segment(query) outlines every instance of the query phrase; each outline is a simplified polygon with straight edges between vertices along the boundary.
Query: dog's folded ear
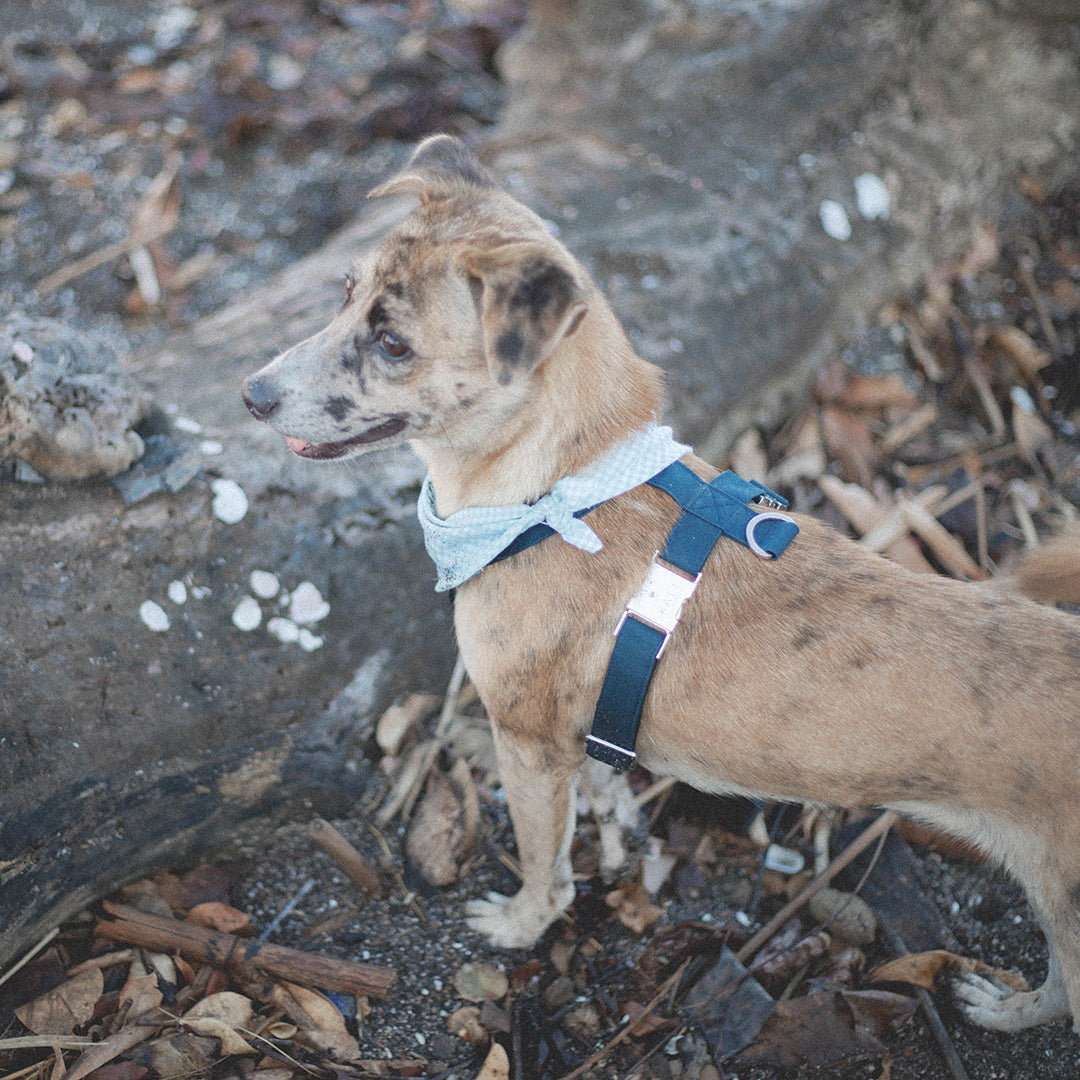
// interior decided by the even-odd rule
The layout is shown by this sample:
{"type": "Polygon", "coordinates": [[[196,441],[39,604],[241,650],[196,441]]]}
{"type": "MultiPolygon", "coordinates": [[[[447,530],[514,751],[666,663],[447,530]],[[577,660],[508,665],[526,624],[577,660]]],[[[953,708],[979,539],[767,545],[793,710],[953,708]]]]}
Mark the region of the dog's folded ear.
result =
{"type": "Polygon", "coordinates": [[[577,329],[587,310],[584,294],[571,269],[562,263],[547,245],[532,240],[503,245],[483,253],[471,253],[464,259],[464,268],[478,307],[485,353],[493,375],[500,384],[508,385],[516,374],[531,371],[551,354],[561,341],[577,329]]]}
{"type": "Polygon", "coordinates": [[[424,204],[449,198],[473,188],[491,189],[496,187],[492,177],[467,146],[455,137],[437,134],[426,139],[419,144],[403,170],[369,192],[368,199],[400,194],[416,194],[424,204]]]}

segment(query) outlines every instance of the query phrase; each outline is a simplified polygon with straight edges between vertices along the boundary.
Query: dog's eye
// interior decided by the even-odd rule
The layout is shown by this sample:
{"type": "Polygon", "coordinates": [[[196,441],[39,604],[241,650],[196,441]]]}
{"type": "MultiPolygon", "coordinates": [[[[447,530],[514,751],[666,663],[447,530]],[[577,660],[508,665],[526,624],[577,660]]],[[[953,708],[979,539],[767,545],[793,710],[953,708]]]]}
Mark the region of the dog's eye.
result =
{"type": "Polygon", "coordinates": [[[385,357],[393,361],[401,361],[407,358],[411,353],[411,349],[404,341],[391,331],[381,330],[376,337],[376,344],[385,357]]]}

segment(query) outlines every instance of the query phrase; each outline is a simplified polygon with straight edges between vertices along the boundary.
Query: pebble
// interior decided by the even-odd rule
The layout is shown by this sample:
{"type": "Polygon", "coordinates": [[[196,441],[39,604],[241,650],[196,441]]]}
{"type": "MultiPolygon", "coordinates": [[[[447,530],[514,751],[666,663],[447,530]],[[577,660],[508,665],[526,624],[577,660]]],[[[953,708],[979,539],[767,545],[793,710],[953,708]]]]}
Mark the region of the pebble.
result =
{"type": "Polygon", "coordinates": [[[822,200],[819,209],[819,217],[822,227],[828,236],[840,241],[847,241],[852,235],[851,225],[844,207],[839,203],[832,200],[822,200]]]}
{"type": "Polygon", "coordinates": [[[289,617],[298,624],[305,624],[317,622],[329,615],[330,606],[325,600],[316,586],[308,581],[303,581],[293,590],[289,605],[289,617]]]}
{"type": "Polygon", "coordinates": [[[324,638],[316,635],[305,628],[299,628],[297,641],[301,648],[307,652],[312,652],[321,647],[324,643],[324,638]]]}
{"type": "Polygon", "coordinates": [[[867,220],[889,220],[891,206],[889,192],[883,180],[873,173],[864,173],[855,178],[856,203],[860,214],[867,220]]]}
{"type": "Polygon", "coordinates": [[[179,605],[186,603],[188,595],[186,585],[181,580],[175,580],[169,583],[167,590],[167,594],[169,598],[174,604],[179,605]]]}
{"type": "Polygon", "coordinates": [[[267,624],[267,631],[280,642],[285,644],[298,642],[300,634],[300,627],[290,619],[278,616],[271,618],[267,624]]]}
{"type": "Polygon", "coordinates": [[[244,518],[249,506],[248,499],[242,488],[235,481],[227,479],[216,479],[211,482],[211,487],[214,493],[212,504],[212,513],[220,520],[228,524],[235,524],[244,518]]]}
{"type": "Polygon", "coordinates": [[[262,621],[262,613],[257,601],[252,596],[244,596],[237,604],[233,611],[231,616],[233,624],[239,629],[246,632],[256,629],[262,621]]]}
{"type": "Polygon", "coordinates": [[[168,630],[170,626],[170,620],[164,609],[154,601],[146,600],[140,605],[139,612],[140,620],[153,632],[163,632],[168,630]]]}
{"type": "Polygon", "coordinates": [[[277,595],[280,589],[280,582],[277,576],[271,572],[262,570],[253,570],[250,576],[249,581],[252,592],[261,599],[270,599],[277,595]]]}

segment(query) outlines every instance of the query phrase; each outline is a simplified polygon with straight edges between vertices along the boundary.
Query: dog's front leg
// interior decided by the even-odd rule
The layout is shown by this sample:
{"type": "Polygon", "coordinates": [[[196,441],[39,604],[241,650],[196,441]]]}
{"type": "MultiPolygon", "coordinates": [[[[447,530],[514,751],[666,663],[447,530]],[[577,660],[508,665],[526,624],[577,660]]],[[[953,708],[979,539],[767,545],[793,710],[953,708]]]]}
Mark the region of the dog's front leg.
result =
{"type": "Polygon", "coordinates": [[[504,948],[530,947],[551,923],[569,906],[575,894],[569,853],[575,825],[574,798],[578,762],[560,756],[550,745],[524,741],[500,730],[497,722],[494,726],[499,771],[515,833],[523,877],[522,888],[511,898],[491,893],[488,900],[473,901],[468,905],[469,925],[487,936],[493,945],[504,948]]]}

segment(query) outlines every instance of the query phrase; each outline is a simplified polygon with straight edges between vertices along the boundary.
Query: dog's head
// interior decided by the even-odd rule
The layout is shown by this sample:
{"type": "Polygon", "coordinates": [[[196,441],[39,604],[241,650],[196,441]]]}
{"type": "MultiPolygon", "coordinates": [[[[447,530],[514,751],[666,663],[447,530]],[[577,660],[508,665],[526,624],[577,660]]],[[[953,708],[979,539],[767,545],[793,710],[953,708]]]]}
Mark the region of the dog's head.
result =
{"type": "Polygon", "coordinates": [[[291,348],[244,382],[244,400],[252,413],[282,433],[293,452],[314,459],[339,458],[404,439],[478,445],[528,397],[528,380],[577,328],[586,313],[587,280],[581,269],[535,214],[500,190],[470,151],[453,137],[435,136],[421,143],[404,170],[371,192],[371,198],[404,193],[418,196],[421,204],[347,274],[344,305],[323,331],[291,348]]]}

